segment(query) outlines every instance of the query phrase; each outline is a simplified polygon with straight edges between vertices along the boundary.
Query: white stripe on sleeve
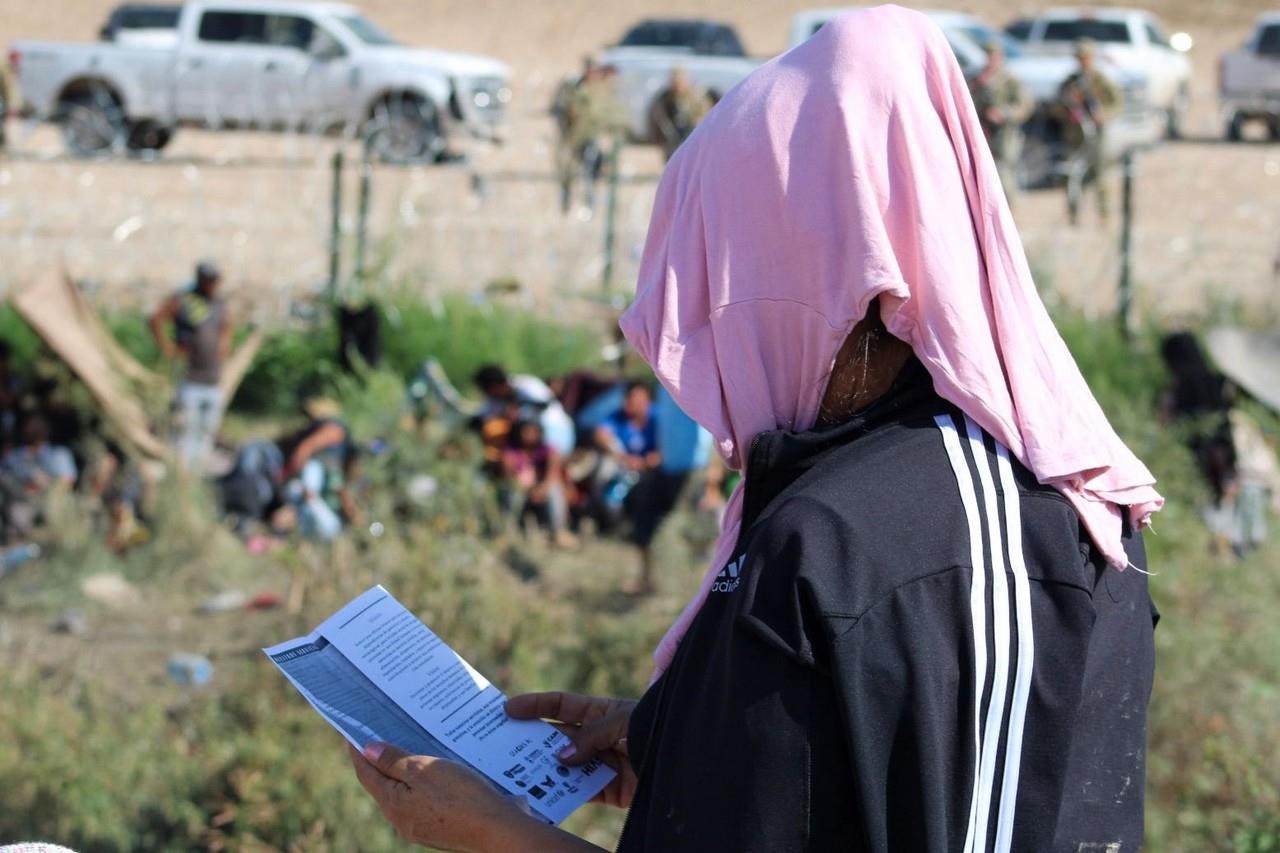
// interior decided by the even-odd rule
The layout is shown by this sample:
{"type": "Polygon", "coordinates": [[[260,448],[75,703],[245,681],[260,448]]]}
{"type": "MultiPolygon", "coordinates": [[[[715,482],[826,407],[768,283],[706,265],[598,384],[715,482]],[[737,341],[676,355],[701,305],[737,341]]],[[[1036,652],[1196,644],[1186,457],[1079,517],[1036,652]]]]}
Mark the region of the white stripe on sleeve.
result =
{"type": "Polygon", "coordinates": [[[1003,725],[1010,664],[1010,622],[1008,589],[1003,557],[1003,545],[996,494],[983,432],[973,420],[965,418],[969,445],[976,469],[983,499],[982,507],[990,544],[992,585],[994,675],[984,731],[984,747],[980,767],[976,833],[976,849],[985,849],[988,831],[997,757],[1003,725]]]}
{"type": "Polygon", "coordinates": [[[975,751],[974,776],[964,853],[974,853],[976,840],[980,846],[985,846],[985,834],[979,842],[976,831],[982,757],[982,700],[987,674],[985,568],[978,504],[973,482],[953,419],[946,414],[935,417],[955,477],[967,518],[971,548],[971,572],[970,609],[974,646],[974,741],[975,751]]]}
{"type": "Polygon", "coordinates": [[[1014,587],[1014,601],[1017,623],[1018,653],[1010,714],[995,846],[996,853],[1005,853],[1010,850],[1017,795],[1024,727],[1032,675],[1034,655],[1034,638],[1031,611],[1029,583],[1022,546],[1020,508],[1020,495],[1014,477],[1007,449],[997,443],[997,462],[1004,499],[1009,561],[1014,587]]]}

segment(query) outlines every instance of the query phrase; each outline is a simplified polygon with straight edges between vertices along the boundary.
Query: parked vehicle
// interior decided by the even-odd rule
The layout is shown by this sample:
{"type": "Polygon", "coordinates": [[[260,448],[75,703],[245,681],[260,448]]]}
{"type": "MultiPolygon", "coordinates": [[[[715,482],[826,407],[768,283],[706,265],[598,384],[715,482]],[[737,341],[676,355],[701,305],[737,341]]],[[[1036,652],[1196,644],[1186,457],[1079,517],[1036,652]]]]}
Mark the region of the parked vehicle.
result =
{"type": "Polygon", "coordinates": [[[1030,33],[1033,21],[1029,18],[1016,18],[1004,27],[1004,33],[1016,41],[1025,43],[1030,33]]]}
{"type": "Polygon", "coordinates": [[[180,5],[141,5],[129,4],[120,6],[113,10],[99,32],[102,41],[138,46],[173,47],[177,42],[177,30],[181,9],[180,5]]]}
{"type": "MultiPolygon", "coordinates": [[[[942,29],[966,78],[976,76],[987,64],[985,45],[992,41],[999,42],[1004,50],[1008,72],[1020,81],[1031,97],[1040,102],[1056,97],[1059,88],[1076,67],[1074,61],[1068,56],[1030,56],[1017,40],[987,24],[978,17],[965,13],[936,10],[924,12],[942,29]]],[[[831,7],[800,12],[792,18],[789,46],[793,47],[807,39],[829,20],[860,7],[831,7]]]]}
{"type": "Polygon", "coordinates": [[[1271,140],[1280,141],[1280,13],[1271,13],[1259,19],[1250,37],[1242,48],[1226,53],[1221,57],[1219,67],[1219,86],[1226,138],[1234,142],[1242,139],[1245,124],[1253,120],[1266,123],[1271,140]]]}
{"type": "MultiPolygon", "coordinates": [[[[1067,51],[1031,53],[1015,38],[992,27],[972,14],[941,10],[924,12],[943,30],[965,77],[973,77],[985,68],[987,60],[985,45],[993,41],[999,42],[1005,52],[1007,71],[1022,84],[1035,106],[1023,129],[1025,138],[1019,170],[1019,182],[1026,187],[1058,181],[1065,163],[1060,130],[1051,107],[1063,84],[1078,67],[1076,59],[1067,51]]],[[[1124,110],[1113,121],[1106,139],[1107,156],[1115,158],[1128,148],[1147,145],[1161,138],[1165,126],[1149,108],[1146,79],[1141,73],[1120,68],[1107,57],[1100,57],[1100,67],[1116,84],[1124,95],[1124,110]]],[[[800,12],[792,18],[789,45],[794,46],[810,37],[829,20],[860,7],[833,7],[800,12]]]]}
{"type": "Polygon", "coordinates": [[[402,46],[352,7],[328,2],[291,3],[268,0],[194,0],[181,7],[175,44],[169,49],[109,43],[16,42],[9,51],[23,97],[22,112],[61,124],[68,149],[79,156],[164,148],[179,125],[301,132],[341,132],[364,137],[374,157],[393,162],[428,160],[442,155],[449,139],[463,133],[491,139],[499,135],[510,95],[508,68],[498,59],[402,46]]]}
{"type": "Polygon", "coordinates": [[[616,45],[604,51],[600,58],[601,63],[613,67],[618,73],[618,94],[629,107],[632,141],[643,143],[658,142],[658,130],[650,125],[653,105],[665,93],[674,70],[680,67],[694,84],[705,90],[714,102],[759,66],[760,61],[748,57],[734,28],[724,23],[695,19],[643,20],[631,28],[616,45]]]}
{"type": "MultiPolygon", "coordinates": [[[[1141,10],[1116,8],[1085,9],[1064,8],[1051,10],[1033,19],[1024,44],[1031,53],[1069,55],[1078,41],[1088,38],[1095,43],[1098,54],[1120,69],[1142,75],[1146,79],[1148,104],[1160,112],[1165,122],[1165,134],[1171,138],[1180,137],[1190,105],[1191,81],[1191,65],[1185,51],[1174,47],[1159,20],[1152,14],[1141,10]]],[[[1190,43],[1184,37],[1179,43],[1190,43]]]]}

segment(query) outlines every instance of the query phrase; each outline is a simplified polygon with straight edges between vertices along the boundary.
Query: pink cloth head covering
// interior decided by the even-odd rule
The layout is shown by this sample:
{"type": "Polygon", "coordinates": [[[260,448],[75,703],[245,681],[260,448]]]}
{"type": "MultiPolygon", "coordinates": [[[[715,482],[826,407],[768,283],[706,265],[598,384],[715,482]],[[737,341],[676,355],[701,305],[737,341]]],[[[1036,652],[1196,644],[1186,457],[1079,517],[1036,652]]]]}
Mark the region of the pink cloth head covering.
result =
{"type": "MultiPolygon", "coordinates": [[[[830,22],[804,44],[764,65],[725,97],[671,160],[658,188],[634,303],[620,320],[624,334],[687,413],[712,433],[727,464],[740,468],[755,435],[779,428],[802,430],[813,426],[837,350],[877,295],[889,332],[910,344],[939,391],[1011,450],[1043,482],[1058,487],[1076,509],[1092,539],[1113,566],[1126,566],[1118,507],[1125,506],[1140,525],[1163,504],[1150,473],[1117,437],[1088,388],[1037,294],[1010,211],[960,69],[942,33],[922,14],[889,5],[848,14],[830,22]]],[[[698,594],[667,634],[654,656],[663,670],[738,539],[742,508],[741,488],[731,498],[712,564],[698,594]]]]}

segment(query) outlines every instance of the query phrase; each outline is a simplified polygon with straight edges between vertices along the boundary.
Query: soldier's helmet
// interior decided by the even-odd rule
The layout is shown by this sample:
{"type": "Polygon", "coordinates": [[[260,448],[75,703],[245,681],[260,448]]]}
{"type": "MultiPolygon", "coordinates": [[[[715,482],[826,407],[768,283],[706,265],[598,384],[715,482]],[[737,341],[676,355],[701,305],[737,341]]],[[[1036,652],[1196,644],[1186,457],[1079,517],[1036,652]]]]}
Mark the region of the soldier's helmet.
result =
{"type": "Polygon", "coordinates": [[[1079,59],[1090,59],[1095,55],[1096,45],[1093,39],[1085,37],[1078,39],[1075,43],[1074,55],[1079,59]]]}

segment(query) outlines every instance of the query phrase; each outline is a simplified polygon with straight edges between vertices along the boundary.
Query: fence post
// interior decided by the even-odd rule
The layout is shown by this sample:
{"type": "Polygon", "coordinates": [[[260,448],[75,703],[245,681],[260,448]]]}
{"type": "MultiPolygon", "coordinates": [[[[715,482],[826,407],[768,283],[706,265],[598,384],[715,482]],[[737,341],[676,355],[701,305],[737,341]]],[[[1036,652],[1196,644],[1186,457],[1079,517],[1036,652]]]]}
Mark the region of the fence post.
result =
{"type": "Polygon", "coordinates": [[[372,168],[370,157],[366,148],[366,153],[362,159],[360,173],[356,243],[355,277],[358,282],[364,282],[369,205],[370,201],[372,168]]]}
{"type": "Polygon", "coordinates": [[[1118,303],[1118,319],[1121,331],[1126,340],[1131,339],[1133,335],[1132,307],[1133,299],[1132,263],[1133,202],[1134,152],[1132,148],[1126,149],[1122,157],[1122,210],[1120,260],[1120,273],[1118,303]]]}
{"type": "Polygon", "coordinates": [[[619,168],[622,138],[618,137],[614,142],[609,158],[609,174],[604,239],[604,263],[602,275],[602,291],[607,295],[612,293],[615,252],[615,243],[618,193],[619,189],[619,168]]]}
{"type": "Polygon", "coordinates": [[[328,298],[331,305],[336,303],[340,270],[341,248],[342,181],[344,164],[344,152],[340,149],[335,151],[332,160],[331,217],[328,298]]]}

